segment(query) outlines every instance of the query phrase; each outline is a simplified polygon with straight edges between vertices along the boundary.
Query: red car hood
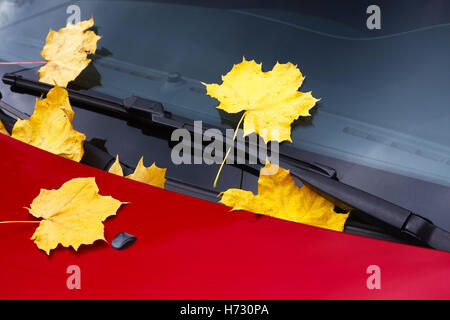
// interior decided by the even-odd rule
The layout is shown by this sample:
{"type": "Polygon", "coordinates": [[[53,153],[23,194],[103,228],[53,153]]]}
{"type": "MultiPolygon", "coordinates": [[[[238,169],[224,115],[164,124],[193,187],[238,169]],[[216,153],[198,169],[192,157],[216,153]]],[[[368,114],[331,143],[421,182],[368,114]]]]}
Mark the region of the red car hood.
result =
{"type": "Polygon", "coordinates": [[[48,256],[30,240],[36,224],[0,224],[0,299],[392,299],[450,299],[450,253],[398,244],[330,231],[244,212],[230,212],[228,207],[149,186],[113,175],[45,152],[0,134],[1,205],[0,220],[34,220],[25,209],[39,193],[40,189],[58,189],[64,182],[77,177],[95,177],[102,195],[110,195],[129,204],[120,209],[117,215],[109,218],[104,222],[106,239],[110,243],[118,232],[128,232],[138,237],[137,243],[122,251],[113,250],[107,242],[97,241],[91,246],[83,246],[76,252],[71,248],[58,247],[48,256]],[[68,276],[67,267],[71,265],[78,265],[81,271],[81,289],[68,290],[66,283],[68,276]],[[369,290],[367,286],[367,267],[376,264],[381,270],[381,289],[369,290]]]}

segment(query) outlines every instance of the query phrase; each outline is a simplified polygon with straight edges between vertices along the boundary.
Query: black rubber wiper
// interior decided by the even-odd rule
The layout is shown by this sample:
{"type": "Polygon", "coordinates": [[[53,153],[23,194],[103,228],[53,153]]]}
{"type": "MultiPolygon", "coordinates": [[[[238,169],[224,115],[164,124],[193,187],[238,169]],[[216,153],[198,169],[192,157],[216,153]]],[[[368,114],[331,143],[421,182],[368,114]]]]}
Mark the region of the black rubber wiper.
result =
{"type": "MultiPolygon", "coordinates": [[[[90,166],[98,168],[104,170],[108,170],[115,160],[110,154],[88,141],[85,141],[83,145],[84,153],[83,160],[82,158],[81,162],[90,166]]],[[[9,126],[11,131],[14,123],[18,119],[23,120],[28,119],[30,115],[21,111],[5,102],[2,100],[0,100],[0,109],[8,121],[9,126]],[[15,119],[5,114],[4,112],[14,115],[15,119]]],[[[126,169],[130,167],[123,163],[121,163],[126,169]]]]}
{"type": "MultiPolygon", "coordinates": [[[[157,127],[168,129],[177,129],[182,128],[188,130],[191,134],[195,134],[194,121],[184,117],[178,116],[164,110],[162,103],[155,101],[134,96],[124,99],[120,99],[107,95],[95,92],[86,93],[67,88],[69,96],[70,102],[74,105],[81,108],[105,114],[125,120],[131,125],[146,130],[157,127]]],[[[6,73],[2,79],[4,83],[9,85],[14,88],[31,92],[38,96],[45,94],[53,87],[50,85],[12,73],[6,73]]],[[[322,164],[304,159],[294,158],[284,154],[280,154],[280,158],[285,162],[293,163],[306,169],[331,178],[336,178],[336,173],[334,169],[322,164]]],[[[202,135],[208,130],[212,128],[222,130],[222,129],[203,123],[202,126],[202,135]]]]}
{"type": "MultiPolygon", "coordinates": [[[[376,196],[338,181],[334,169],[320,164],[302,159],[293,158],[280,153],[279,157],[280,167],[290,170],[291,174],[324,196],[343,208],[357,209],[383,222],[401,232],[433,248],[450,252],[450,233],[436,226],[429,220],[419,215],[376,196]]],[[[177,116],[164,110],[163,105],[159,102],[141,98],[135,96],[122,100],[105,95],[83,93],[68,89],[70,100],[72,104],[98,112],[104,113],[124,119],[136,126],[146,129],[157,126],[172,129],[184,128],[194,134],[193,120],[177,116]]],[[[3,82],[16,88],[31,91],[40,95],[48,92],[52,86],[11,73],[3,75],[3,82]]],[[[255,172],[259,171],[260,166],[247,164],[239,165],[255,172]]],[[[251,148],[245,147],[244,153],[248,156],[251,148]]],[[[206,129],[214,127],[203,124],[203,134],[206,129]]],[[[235,148],[239,150],[240,146],[236,143],[235,148]]]]}
{"type": "MultiPolygon", "coordinates": [[[[115,160],[115,157],[108,152],[91,141],[84,141],[83,147],[84,153],[81,163],[104,171],[108,171],[115,160]]],[[[169,190],[212,201],[216,201],[217,197],[217,193],[207,189],[199,187],[172,177],[166,176],[165,188],[169,190]]],[[[17,119],[28,119],[30,115],[19,110],[0,99],[0,119],[10,134],[17,119]],[[10,116],[9,114],[13,115],[14,117],[10,116]]],[[[135,168],[127,163],[122,161],[120,161],[125,176],[133,173],[135,168]]]]}
{"type": "Polygon", "coordinates": [[[21,119],[26,119],[30,116],[28,114],[24,113],[8,104],[2,100],[0,100],[0,109],[9,113],[15,116],[16,118],[21,119]]]}
{"type": "Polygon", "coordinates": [[[290,170],[291,174],[299,179],[304,183],[311,187],[317,192],[335,203],[339,206],[341,203],[352,208],[360,210],[377,219],[382,221],[400,231],[436,249],[450,252],[450,233],[436,226],[429,220],[404,208],[356,188],[333,179],[328,178],[289,164],[282,164],[280,160],[280,166],[290,170]]]}

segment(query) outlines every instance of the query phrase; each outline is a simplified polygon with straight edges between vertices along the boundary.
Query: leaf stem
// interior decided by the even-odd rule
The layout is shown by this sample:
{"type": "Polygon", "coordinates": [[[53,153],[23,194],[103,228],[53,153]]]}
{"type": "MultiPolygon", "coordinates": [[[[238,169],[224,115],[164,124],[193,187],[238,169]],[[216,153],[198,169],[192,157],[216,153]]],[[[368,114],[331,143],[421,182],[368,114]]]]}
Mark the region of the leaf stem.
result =
{"type": "MultiPolygon", "coordinates": [[[[222,162],[215,179],[214,182],[214,188],[216,188],[217,182],[223,167],[227,158],[228,157],[232,147],[230,146],[222,162]]],[[[237,136],[238,130],[245,116],[246,116],[246,112],[244,112],[234,132],[234,135],[232,141],[234,142],[237,136]]]]}

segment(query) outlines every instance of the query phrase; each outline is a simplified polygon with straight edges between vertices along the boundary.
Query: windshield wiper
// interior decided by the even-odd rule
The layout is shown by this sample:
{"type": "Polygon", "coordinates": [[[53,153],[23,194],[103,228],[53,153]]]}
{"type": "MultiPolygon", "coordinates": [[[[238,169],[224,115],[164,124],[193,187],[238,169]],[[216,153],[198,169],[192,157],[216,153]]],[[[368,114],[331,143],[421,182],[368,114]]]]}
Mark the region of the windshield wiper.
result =
{"type": "MultiPolygon", "coordinates": [[[[84,153],[81,163],[104,171],[108,171],[116,159],[108,152],[91,141],[84,141],[83,147],[84,153]]],[[[166,176],[165,189],[205,199],[212,201],[216,201],[217,197],[217,193],[207,189],[199,187],[172,177],[166,176]]],[[[17,119],[23,120],[28,119],[30,115],[19,110],[0,99],[0,120],[4,121],[5,126],[10,133],[17,119]],[[16,118],[14,118],[6,113],[12,114],[16,118]]],[[[133,173],[135,168],[125,162],[121,161],[120,162],[125,176],[133,173]]]]}
{"type": "MultiPolygon", "coordinates": [[[[194,121],[190,119],[173,114],[164,110],[162,103],[155,101],[134,96],[122,100],[108,95],[97,93],[85,93],[66,88],[68,92],[70,100],[72,104],[85,109],[105,114],[125,120],[132,126],[138,127],[144,130],[154,127],[169,129],[178,129],[182,128],[187,130],[192,134],[197,133],[194,127],[194,121]]],[[[15,88],[32,92],[39,96],[48,92],[53,86],[12,73],[6,73],[3,77],[3,82],[15,88]]],[[[280,154],[280,158],[285,162],[293,163],[306,169],[331,178],[336,178],[336,173],[334,169],[322,164],[304,159],[294,158],[286,154],[280,154]]],[[[207,135],[206,131],[211,128],[223,130],[214,126],[202,123],[202,134],[207,135]]]]}
{"type": "MultiPolygon", "coordinates": [[[[320,164],[302,159],[292,158],[285,154],[279,153],[280,167],[290,170],[291,174],[315,190],[341,207],[359,210],[383,222],[401,232],[433,248],[450,252],[450,233],[436,226],[429,220],[404,208],[361,190],[338,181],[334,169],[320,164]]],[[[177,116],[164,110],[163,105],[159,102],[133,96],[123,100],[100,94],[83,93],[68,89],[70,101],[75,105],[91,110],[108,114],[126,120],[131,124],[144,129],[152,127],[162,127],[168,129],[184,128],[194,134],[193,120],[177,116]]],[[[3,75],[3,82],[15,88],[28,90],[40,94],[47,93],[52,86],[11,73],[3,75]]],[[[259,172],[260,165],[240,164],[238,165],[254,172],[259,172]]],[[[242,151],[249,157],[251,148],[246,145],[242,151]]],[[[214,126],[203,125],[203,133],[214,126]]],[[[235,144],[234,149],[239,150],[242,146],[235,144]]]]}
{"type": "Polygon", "coordinates": [[[4,111],[6,111],[15,116],[16,118],[21,119],[25,119],[29,118],[29,115],[25,113],[24,113],[17,109],[11,106],[2,100],[0,100],[0,109],[4,111]]]}

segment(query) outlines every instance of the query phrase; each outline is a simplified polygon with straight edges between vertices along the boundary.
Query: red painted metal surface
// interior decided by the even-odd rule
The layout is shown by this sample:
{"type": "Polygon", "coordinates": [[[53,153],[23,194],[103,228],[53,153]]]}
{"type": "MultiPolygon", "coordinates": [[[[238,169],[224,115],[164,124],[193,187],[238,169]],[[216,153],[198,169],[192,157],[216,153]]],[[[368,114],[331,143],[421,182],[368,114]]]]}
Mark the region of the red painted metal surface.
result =
{"type": "Polygon", "coordinates": [[[40,188],[56,189],[71,178],[94,176],[102,193],[130,203],[105,222],[106,240],[111,241],[118,232],[124,231],[137,236],[139,241],[125,250],[119,252],[100,240],[91,246],[82,246],[77,253],[72,249],[59,247],[48,256],[37,248],[30,238],[36,228],[35,224],[0,224],[0,299],[266,299],[450,299],[450,253],[397,244],[329,231],[243,212],[230,212],[227,207],[138,183],[73,162],[26,145],[0,134],[0,197],[1,201],[0,220],[34,220],[24,208],[38,195],[40,188]],[[365,272],[370,264],[381,267],[381,290],[369,290],[365,284],[369,275],[365,272]],[[78,265],[81,269],[81,290],[68,290],[66,268],[71,265],[78,265]]]}

